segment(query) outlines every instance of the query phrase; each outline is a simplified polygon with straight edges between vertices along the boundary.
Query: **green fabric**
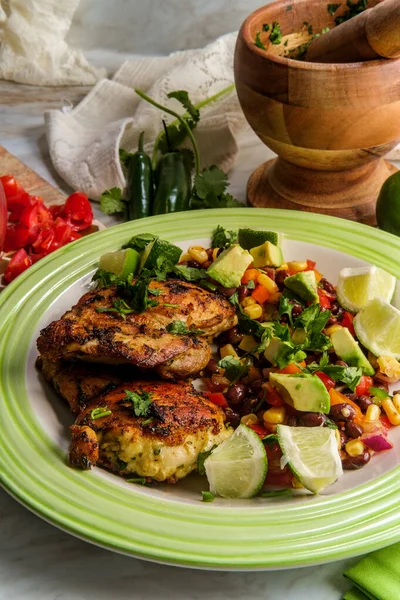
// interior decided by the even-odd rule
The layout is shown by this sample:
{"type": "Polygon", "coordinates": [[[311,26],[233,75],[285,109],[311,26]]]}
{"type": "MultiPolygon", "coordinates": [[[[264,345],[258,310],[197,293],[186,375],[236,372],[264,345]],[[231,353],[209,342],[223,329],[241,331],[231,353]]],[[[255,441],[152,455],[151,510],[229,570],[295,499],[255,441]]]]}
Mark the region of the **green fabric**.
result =
{"type": "Polygon", "coordinates": [[[400,543],[374,552],[367,556],[354,566],[347,570],[344,574],[356,587],[345,594],[344,600],[396,600],[400,599],[400,543]]]}

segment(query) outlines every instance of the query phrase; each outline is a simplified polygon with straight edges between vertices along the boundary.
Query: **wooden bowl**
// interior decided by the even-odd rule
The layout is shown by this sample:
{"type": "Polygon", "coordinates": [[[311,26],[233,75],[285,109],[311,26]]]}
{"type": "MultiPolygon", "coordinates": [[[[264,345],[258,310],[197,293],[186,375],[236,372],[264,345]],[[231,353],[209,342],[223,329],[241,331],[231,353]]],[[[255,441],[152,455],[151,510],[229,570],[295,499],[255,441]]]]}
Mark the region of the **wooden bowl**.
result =
{"type": "MultiPolygon", "coordinates": [[[[314,34],[326,27],[333,27],[335,17],[329,14],[326,3],[319,0],[279,0],[257,10],[246,19],[241,28],[236,45],[234,67],[237,92],[244,113],[251,127],[261,140],[278,155],[278,159],[262,164],[250,177],[247,190],[249,203],[254,206],[288,208],[323,213],[375,224],[375,204],[381,186],[387,177],[398,169],[381,158],[400,142],[400,59],[371,61],[362,63],[332,64],[309,63],[276,55],[276,46],[269,45],[269,33],[262,32],[262,24],[279,22],[283,36],[306,30],[305,22],[312,25],[314,34]],[[263,50],[254,44],[257,31],[268,50],[263,50]]],[[[371,8],[382,0],[370,0],[371,8]]]]}

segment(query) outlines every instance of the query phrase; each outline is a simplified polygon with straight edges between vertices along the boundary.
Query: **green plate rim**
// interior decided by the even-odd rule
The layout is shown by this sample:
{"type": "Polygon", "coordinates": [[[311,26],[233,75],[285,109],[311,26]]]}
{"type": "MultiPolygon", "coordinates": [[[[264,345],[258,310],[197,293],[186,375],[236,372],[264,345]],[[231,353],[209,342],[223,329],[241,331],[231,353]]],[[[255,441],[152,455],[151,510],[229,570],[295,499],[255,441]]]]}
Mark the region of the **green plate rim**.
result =
{"type": "Polygon", "coordinates": [[[45,432],[30,406],[25,376],[26,360],[33,332],[39,319],[54,299],[77,279],[90,271],[101,254],[117,248],[135,233],[150,231],[174,242],[208,237],[218,224],[228,228],[242,226],[267,228],[285,233],[287,237],[342,251],[384,268],[400,279],[400,238],[361,224],[323,215],[276,209],[239,208],[171,214],[115,226],[72,243],[42,260],[7,287],[0,296],[0,483],[12,495],[35,513],[64,530],[93,543],[126,554],[168,564],[201,568],[244,570],[288,568],[317,564],[359,555],[398,541],[400,537],[400,467],[354,489],[327,497],[314,498],[300,502],[249,502],[249,509],[235,506],[235,502],[206,504],[161,499],[134,485],[128,489],[92,472],[76,472],[66,465],[60,448],[45,432]]]}

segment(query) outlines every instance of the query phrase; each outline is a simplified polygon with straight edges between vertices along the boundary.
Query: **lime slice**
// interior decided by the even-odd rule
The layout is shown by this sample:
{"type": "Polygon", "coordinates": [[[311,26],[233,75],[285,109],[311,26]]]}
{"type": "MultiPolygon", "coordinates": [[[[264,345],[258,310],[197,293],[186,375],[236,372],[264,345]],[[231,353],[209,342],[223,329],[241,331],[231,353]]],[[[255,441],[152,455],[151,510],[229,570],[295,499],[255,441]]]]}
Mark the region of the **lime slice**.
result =
{"type": "Polygon", "coordinates": [[[393,234],[400,236],[400,171],[397,171],[387,179],[382,186],[376,205],[376,215],[379,228],[393,234]]]}
{"type": "Polygon", "coordinates": [[[205,461],[204,465],[211,492],[218,496],[226,498],[250,498],[256,495],[263,485],[267,472],[268,462],[264,446],[258,435],[251,429],[244,425],[240,425],[231,436],[215,449],[205,461]]]}
{"type": "Polygon", "coordinates": [[[142,253],[140,264],[139,273],[144,268],[151,270],[157,266],[157,259],[162,258],[167,260],[173,265],[177,264],[182,253],[182,249],[167,241],[157,238],[145,247],[142,253]]]}
{"type": "Polygon", "coordinates": [[[400,360],[400,311],[381,298],[377,298],[372,300],[358,313],[353,322],[357,337],[364,346],[377,357],[384,356],[389,356],[400,360]]]}
{"type": "Polygon", "coordinates": [[[326,427],[291,427],[283,425],[277,425],[278,441],[284,456],[292,471],[305,488],[316,494],[337,480],[343,473],[342,465],[337,445],[336,436],[334,430],[326,427]]]}
{"type": "Polygon", "coordinates": [[[126,248],[128,249],[107,253],[101,256],[99,263],[99,268],[114,274],[123,279],[125,279],[130,275],[135,273],[140,261],[140,256],[138,252],[130,248],[126,248]]]}
{"type": "Polygon", "coordinates": [[[368,266],[357,268],[346,268],[341,270],[339,277],[337,288],[337,294],[340,304],[347,310],[351,312],[356,313],[371,300],[378,297],[381,297],[389,302],[392,300],[396,285],[396,281],[395,277],[383,270],[375,266],[368,266]]]}
{"type": "Polygon", "coordinates": [[[280,245],[281,239],[281,234],[272,231],[254,230],[247,228],[239,229],[238,236],[238,241],[240,246],[244,249],[249,250],[253,248],[261,245],[268,241],[276,246],[280,245]]]}

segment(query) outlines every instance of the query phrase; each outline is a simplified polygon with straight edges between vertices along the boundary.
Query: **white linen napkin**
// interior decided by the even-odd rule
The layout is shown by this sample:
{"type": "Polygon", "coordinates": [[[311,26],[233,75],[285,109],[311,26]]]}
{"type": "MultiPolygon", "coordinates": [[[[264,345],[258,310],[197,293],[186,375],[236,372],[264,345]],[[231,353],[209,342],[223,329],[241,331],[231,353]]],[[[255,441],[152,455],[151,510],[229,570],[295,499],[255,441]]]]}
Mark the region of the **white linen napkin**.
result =
{"type": "MultiPolygon", "coordinates": [[[[167,101],[167,93],[174,90],[187,90],[192,100],[196,104],[212,96],[233,83],[233,55],[237,32],[221,37],[203,49],[178,52],[166,57],[138,57],[124,63],[112,79],[102,79],[76,108],[65,107],[61,110],[52,110],[45,114],[47,137],[52,161],[58,173],[72,188],[82,190],[92,199],[97,200],[103,191],[115,187],[125,189],[125,179],[119,158],[119,148],[135,152],[140,132],[145,131],[145,149],[150,150],[155,139],[162,127],[162,120],[169,122],[172,118],[144,101],[135,93],[134,88],[139,88],[161,104],[168,102],[174,107],[177,100],[167,101]]],[[[240,132],[248,127],[240,107],[236,92],[232,91],[200,110],[201,117],[195,133],[204,167],[214,164],[227,171],[233,166],[238,150],[236,138],[240,132]]],[[[395,160],[400,158],[400,150],[388,156],[395,160]]]]}

